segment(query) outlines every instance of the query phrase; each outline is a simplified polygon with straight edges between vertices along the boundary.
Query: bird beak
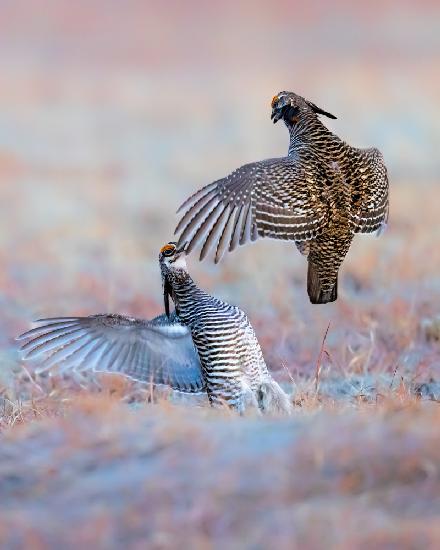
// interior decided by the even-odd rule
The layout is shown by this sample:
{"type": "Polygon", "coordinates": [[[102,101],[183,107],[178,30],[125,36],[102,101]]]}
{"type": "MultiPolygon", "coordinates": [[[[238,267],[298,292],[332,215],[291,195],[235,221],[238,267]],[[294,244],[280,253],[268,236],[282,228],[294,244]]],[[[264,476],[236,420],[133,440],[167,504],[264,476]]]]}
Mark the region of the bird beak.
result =
{"type": "Polygon", "coordinates": [[[185,257],[186,255],[187,241],[186,241],[178,248],[176,248],[173,261],[173,264],[181,258],[182,256],[185,257]]]}
{"type": "Polygon", "coordinates": [[[181,255],[179,254],[184,253],[186,252],[186,248],[188,243],[187,241],[184,241],[180,247],[176,249],[175,253],[181,255]]]}
{"type": "Polygon", "coordinates": [[[279,121],[282,117],[282,108],[280,108],[274,107],[272,110],[271,119],[271,121],[272,119],[274,124],[279,121]]]}

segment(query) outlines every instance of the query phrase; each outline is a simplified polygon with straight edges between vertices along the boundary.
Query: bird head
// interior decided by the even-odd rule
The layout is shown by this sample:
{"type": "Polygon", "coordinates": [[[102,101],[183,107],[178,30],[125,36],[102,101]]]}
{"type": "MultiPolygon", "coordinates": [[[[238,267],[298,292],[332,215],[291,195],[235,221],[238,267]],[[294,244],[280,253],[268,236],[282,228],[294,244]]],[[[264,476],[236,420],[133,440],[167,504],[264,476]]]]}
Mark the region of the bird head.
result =
{"type": "Polygon", "coordinates": [[[162,247],[160,251],[159,258],[159,264],[167,270],[174,269],[182,269],[187,270],[187,267],[185,257],[185,253],[183,248],[177,249],[177,243],[173,242],[169,242],[162,247]]]}
{"type": "Polygon", "coordinates": [[[330,113],[323,110],[310,101],[292,92],[282,91],[273,97],[271,104],[272,109],[271,118],[275,123],[282,118],[287,126],[294,126],[297,122],[309,118],[317,119],[317,115],[323,115],[335,120],[337,118],[330,113]]]}
{"type": "Polygon", "coordinates": [[[183,248],[178,249],[175,242],[169,242],[160,249],[159,258],[159,262],[161,270],[163,290],[164,306],[166,315],[170,317],[169,297],[173,298],[172,277],[169,275],[178,271],[187,273],[187,267],[185,259],[185,254],[183,248]]]}

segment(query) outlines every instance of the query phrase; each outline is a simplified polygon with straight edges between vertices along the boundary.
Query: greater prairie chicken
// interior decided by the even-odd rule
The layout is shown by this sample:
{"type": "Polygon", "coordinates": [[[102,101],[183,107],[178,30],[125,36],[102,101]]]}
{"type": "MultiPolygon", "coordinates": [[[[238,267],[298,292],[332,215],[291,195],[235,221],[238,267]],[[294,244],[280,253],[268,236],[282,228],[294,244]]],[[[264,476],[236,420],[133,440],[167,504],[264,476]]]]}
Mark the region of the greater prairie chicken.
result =
{"type": "Polygon", "coordinates": [[[175,390],[188,393],[206,391],[211,405],[225,404],[242,413],[248,408],[269,412],[291,413],[291,405],[288,397],[271,376],[266,366],[259,344],[249,320],[242,311],[215,298],[198,288],[188,273],[183,253],[177,250],[174,243],[169,243],[161,249],[159,257],[164,292],[165,314],[150,321],[111,314],[102,314],[85,317],[62,317],[37,320],[37,326],[18,337],[23,343],[21,350],[24,359],[31,359],[42,362],[37,373],[57,366],[60,372],[73,371],[115,372],[139,381],[168,385],[175,390]],[[175,303],[176,311],[169,314],[169,295],[175,303]]]}
{"type": "Polygon", "coordinates": [[[215,245],[215,262],[219,261],[226,250],[232,251],[239,245],[264,237],[294,241],[300,252],[308,258],[307,289],[311,303],[326,303],[336,300],[339,268],[350,246],[354,233],[369,233],[380,230],[386,225],[388,214],[388,178],[382,155],[377,148],[357,149],[347,144],[325,127],[317,115],[337,118],[309,101],[291,92],[283,91],[272,99],[272,118],[274,123],[282,119],[289,130],[290,140],[287,157],[269,159],[242,166],[229,175],[206,186],[190,197],[177,211],[185,211],[176,229],[179,235],[178,248],[184,246],[188,254],[201,242],[201,261],[215,245]]]}
{"type": "Polygon", "coordinates": [[[168,243],[161,250],[159,259],[162,273],[165,306],[165,310],[169,311],[168,299],[172,298],[180,321],[189,328],[200,359],[209,400],[213,405],[226,404],[242,412],[248,407],[257,407],[263,411],[290,413],[291,405],[288,397],[281,388],[273,379],[268,370],[257,338],[248,318],[239,308],[213,297],[199,288],[189,275],[186,264],[184,251],[177,249],[175,243],[168,243]]]}

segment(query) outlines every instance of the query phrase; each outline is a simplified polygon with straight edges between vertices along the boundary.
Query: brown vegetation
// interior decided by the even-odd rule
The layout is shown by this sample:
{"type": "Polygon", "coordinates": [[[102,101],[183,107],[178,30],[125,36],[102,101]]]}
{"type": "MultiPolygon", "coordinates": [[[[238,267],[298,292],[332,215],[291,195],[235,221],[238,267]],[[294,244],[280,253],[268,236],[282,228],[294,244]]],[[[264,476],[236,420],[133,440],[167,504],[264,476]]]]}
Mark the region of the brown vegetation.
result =
{"type": "Polygon", "coordinates": [[[131,548],[149,547],[160,548],[180,546],[183,540],[187,546],[198,548],[276,545],[280,548],[306,547],[351,548],[367,547],[434,548],[439,545],[440,483],[440,409],[438,403],[418,400],[401,387],[375,401],[351,403],[306,396],[291,419],[240,418],[230,413],[171,403],[162,397],[154,404],[141,403],[133,410],[120,402],[119,388],[110,386],[98,392],[51,390],[58,392],[11,407],[3,422],[12,425],[4,430],[0,450],[0,481],[2,502],[7,504],[0,516],[0,545],[13,548],[80,547],[131,548]]]}

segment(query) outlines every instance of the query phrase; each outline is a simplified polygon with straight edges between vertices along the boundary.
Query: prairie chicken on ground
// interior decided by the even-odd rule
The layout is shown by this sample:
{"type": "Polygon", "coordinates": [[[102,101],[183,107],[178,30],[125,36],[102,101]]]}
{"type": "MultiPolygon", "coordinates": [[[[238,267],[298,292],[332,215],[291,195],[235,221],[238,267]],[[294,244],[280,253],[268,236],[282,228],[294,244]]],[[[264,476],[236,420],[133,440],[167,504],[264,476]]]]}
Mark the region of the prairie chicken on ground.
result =
{"type": "Polygon", "coordinates": [[[215,244],[215,262],[219,261],[226,250],[232,251],[239,245],[264,237],[294,241],[300,251],[308,260],[308,273],[307,288],[311,303],[324,303],[336,300],[338,270],[350,246],[354,233],[368,233],[383,229],[388,219],[388,178],[382,155],[377,148],[359,149],[352,147],[328,130],[319,119],[318,115],[336,118],[309,101],[291,92],[281,92],[272,99],[272,118],[274,123],[282,119],[289,130],[290,142],[287,157],[264,160],[242,166],[226,177],[204,187],[188,199],[178,210],[185,212],[176,229],[179,235],[178,248],[184,246],[187,253],[191,252],[198,243],[202,243],[200,257],[201,261],[215,244]]]}
{"type": "Polygon", "coordinates": [[[26,342],[21,347],[24,359],[33,359],[42,363],[37,373],[57,366],[60,372],[75,371],[115,372],[139,381],[168,385],[175,390],[188,393],[206,391],[212,405],[226,404],[243,413],[248,407],[267,412],[291,413],[291,405],[288,397],[268,372],[258,341],[246,315],[239,309],[212,297],[197,287],[187,272],[183,253],[177,251],[175,244],[171,243],[162,248],[159,259],[162,274],[166,314],[149,321],[111,314],[103,314],[86,317],[64,317],[37,320],[38,326],[19,336],[18,340],[26,342]],[[173,299],[177,311],[169,314],[169,295],[173,299]]]}
{"type": "Polygon", "coordinates": [[[189,328],[200,358],[204,378],[210,402],[214,405],[226,404],[242,412],[248,407],[257,407],[263,411],[290,413],[291,405],[288,397],[281,388],[273,379],[266,366],[261,349],[253,329],[245,313],[238,308],[213,297],[199,288],[192,279],[187,270],[184,251],[177,249],[175,243],[170,243],[162,248],[159,259],[162,273],[165,305],[165,310],[169,311],[168,298],[172,298],[180,321],[189,328]]]}

